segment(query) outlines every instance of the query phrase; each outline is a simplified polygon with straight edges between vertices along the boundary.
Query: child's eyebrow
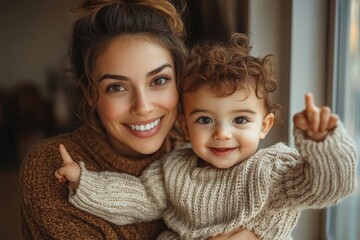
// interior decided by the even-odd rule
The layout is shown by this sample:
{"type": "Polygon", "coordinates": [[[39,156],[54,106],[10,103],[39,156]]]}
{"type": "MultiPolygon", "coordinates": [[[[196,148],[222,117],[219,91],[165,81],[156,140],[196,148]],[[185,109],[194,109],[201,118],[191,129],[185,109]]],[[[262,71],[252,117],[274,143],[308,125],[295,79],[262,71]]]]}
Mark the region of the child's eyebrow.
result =
{"type": "Polygon", "coordinates": [[[237,113],[245,113],[252,114],[256,114],[257,112],[251,109],[238,109],[232,112],[237,113]]]}
{"type": "MultiPolygon", "coordinates": [[[[243,114],[245,113],[255,115],[257,112],[251,109],[237,109],[231,112],[234,113],[239,114],[243,114]]],[[[199,113],[212,113],[212,111],[204,109],[194,108],[196,109],[194,109],[190,112],[190,116],[191,115],[199,113]]]]}
{"type": "Polygon", "coordinates": [[[196,108],[194,109],[190,112],[190,116],[191,115],[199,113],[211,113],[211,111],[203,109],[196,108]]]}

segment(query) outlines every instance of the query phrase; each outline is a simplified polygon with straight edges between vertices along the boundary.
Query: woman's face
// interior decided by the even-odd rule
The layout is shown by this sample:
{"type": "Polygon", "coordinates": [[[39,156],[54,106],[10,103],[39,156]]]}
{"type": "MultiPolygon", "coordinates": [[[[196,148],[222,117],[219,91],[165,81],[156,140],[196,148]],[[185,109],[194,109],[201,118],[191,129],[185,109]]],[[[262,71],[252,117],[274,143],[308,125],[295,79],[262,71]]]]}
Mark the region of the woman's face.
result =
{"type": "Polygon", "coordinates": [[[153,153],[160,148],[166,136],[172,127],[178,116],[178,94],[176,86],[174,63],[170,53],[168,50],[144,37],[136,36],[123,36],[113,40],[107,49],[105,53],[98,58],[96,67],[93,73],[94,80],[98,81],[100,94],[97,106],[97,111],[104,126],[108,133],[112,145],[123,155],[137,157],[144,155],[153,153]]]}

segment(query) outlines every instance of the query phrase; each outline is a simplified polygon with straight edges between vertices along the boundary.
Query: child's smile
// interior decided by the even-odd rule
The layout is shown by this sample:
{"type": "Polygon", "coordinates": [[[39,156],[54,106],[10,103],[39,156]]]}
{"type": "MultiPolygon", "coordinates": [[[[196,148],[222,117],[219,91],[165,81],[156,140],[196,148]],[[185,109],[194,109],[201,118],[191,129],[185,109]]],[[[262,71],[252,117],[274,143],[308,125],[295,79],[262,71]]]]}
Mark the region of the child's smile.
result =
{"type": "Polygon", "coordinates": [[[225,156],[229,154],[230,154],[238,148],[217,148],[209,147],[209,148],[215,155],[220,156],[225,156]]]}

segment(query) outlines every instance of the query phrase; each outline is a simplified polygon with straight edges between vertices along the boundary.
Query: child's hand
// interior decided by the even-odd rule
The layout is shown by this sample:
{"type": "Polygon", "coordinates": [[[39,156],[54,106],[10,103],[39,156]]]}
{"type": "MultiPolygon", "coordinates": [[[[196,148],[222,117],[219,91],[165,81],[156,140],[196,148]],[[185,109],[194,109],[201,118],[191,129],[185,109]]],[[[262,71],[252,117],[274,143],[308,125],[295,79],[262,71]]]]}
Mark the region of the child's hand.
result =
{"type": "Polygon", "coordinates": [[[305,110],[294,115],[293,120],[295,126],[305,132],[305,135],[310,139],[318,142],[324,140],[328,133],[336,127],[338,119],[336,115],[331,113],[331,109],[328,107],[324,107],[318,108],[314,103],[312,94],[309,93],[305,95],[305,103],[306,107],[305,110]]]}
{"type": "Polygon", "coordinates": [[[233,230],[229,232],[224,234],[220,234],[214,237],[211,237],[206,240],[258,240],[259,238],[252,232],[250,230],[244,229],[241,227],[238,228],[233,230]]]}
{"type": "Polygon", "coordinates": [[[74,162],[65,148],[64,144],[60,144],[59,148],[61,156],[63,160],[63,163],[61,167],[55,171],[55,176],[58,180],[59,184],[65,181],[69,181],[70,187],[74,190],[76,190],[79,184],[80,179],[81,169],[78,163],[74,162]]]}

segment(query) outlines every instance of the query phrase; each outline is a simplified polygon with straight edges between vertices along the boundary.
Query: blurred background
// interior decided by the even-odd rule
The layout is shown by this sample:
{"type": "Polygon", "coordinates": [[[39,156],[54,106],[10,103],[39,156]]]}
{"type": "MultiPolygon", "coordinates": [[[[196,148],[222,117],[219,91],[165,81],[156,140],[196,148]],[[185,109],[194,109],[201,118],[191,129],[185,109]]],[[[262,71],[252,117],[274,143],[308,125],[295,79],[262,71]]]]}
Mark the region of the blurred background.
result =
{"type": "Polygon", "coordinates": [[[76,125],[76,121],[70,109],[66,88],[71,81],[67,81],[64,70],[66,64],[67,48],[72,19],[69,9],[74,5],[74,1],[68,0],[57,1],[39,0],[30,1],[22,0],[0,0],[0,7],[0,98],[0,152],[1,156],[0,163],[0,239],[21,239],[20,222],[18,202],[18,174],[20,165],[25,153],[30,146],[44,138],[70,130],[76,125]]]}
{"type": "Polygon", "coordinates": [[[73,123],[72,114],[69,105],[66,88],[71,81],[67,81],[64,69],[66,65],[67,49],[71,24],[71,15],[69,10],[74,1],[55,1],[37,0],[32,2],[20,0],[10,1],[0,1],[0,25],[1,29],[0,46],[1,55],[0,60],[0,113],[1,139],[1,157],[0,167],[4,169],[17,169],[28,147],[41,139],[67,130],[73,123]]]}
{"type": "MultiPolygon", "coordinates": [[[[188,0],[190,18],[187,23],[188,35],[187,44],[190,46],[197,41],[205,39],[224,39],[232,32],[250,33],[254,56],[274,54],[277,66],[279,83],[277,93],[274,98],[283,105],[282,119],[262,144],[261,148],[280,141],[293,145],[291,116],[303,108],[303,94],[313,91],[317,105],[329,105],[340,115],[350,133],[360,146],[360,68],[359,45],[359,0],[188,0]]],[[[0,149],[1,153],[0,166],[0,239],[21,239],[18,203],[18,172],[24,155],[31,145],[49,136],[71,131],[76,128],[79,124],[71,109],[68,95],[72,86],[71,80],[65,70],[67,63],[67,50],[73,19],[70,9],[76,5],[78,1],[70,0],[55,1],[51,0],[0,0],[0,149]]],[[[324,210],[307,210],[302,212],[298,225],[293,234],[295,240],[318,240],[324,239],[347,240],[359,240],[360,192],[358,191],[340,205],[324,210]]]]}

